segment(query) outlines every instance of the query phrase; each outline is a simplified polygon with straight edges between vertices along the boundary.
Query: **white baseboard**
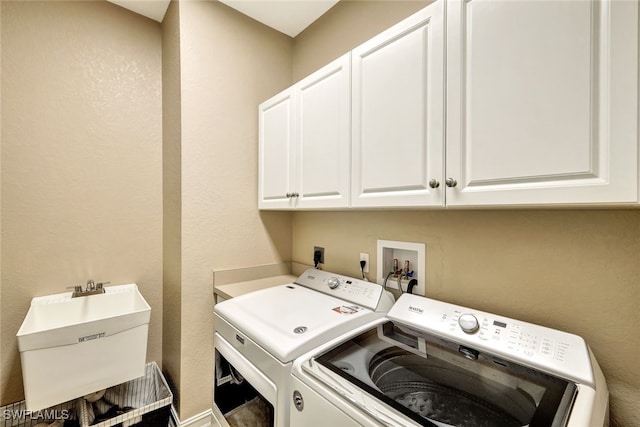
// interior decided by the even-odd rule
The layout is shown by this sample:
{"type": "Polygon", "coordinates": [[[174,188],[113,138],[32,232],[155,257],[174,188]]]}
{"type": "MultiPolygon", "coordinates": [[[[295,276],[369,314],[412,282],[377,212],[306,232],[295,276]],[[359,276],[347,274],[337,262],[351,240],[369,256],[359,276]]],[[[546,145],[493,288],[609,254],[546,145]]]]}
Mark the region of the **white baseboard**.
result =
{"type": "Polygon", "coordinates": [[[209,427],[218,425],[213,423],[213,413],[211,409],[209,409],[186,420],[182,421],[180,420],[176,411],[173,405],[171,407],[171,416],[173,421],[173,425],[177,427],[209,427]]]}

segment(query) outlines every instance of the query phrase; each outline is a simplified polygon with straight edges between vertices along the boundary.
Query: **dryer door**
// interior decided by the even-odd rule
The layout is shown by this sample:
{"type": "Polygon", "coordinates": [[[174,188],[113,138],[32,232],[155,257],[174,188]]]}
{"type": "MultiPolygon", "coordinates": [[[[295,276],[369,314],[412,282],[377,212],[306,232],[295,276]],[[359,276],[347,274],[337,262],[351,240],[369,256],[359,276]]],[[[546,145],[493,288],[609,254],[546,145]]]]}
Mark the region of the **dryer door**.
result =
{"type": "Polygon", "coordinates": [[[560,427],[567,425],[570,409],[578,388],[574,383],[547,374],[434,336],[424,335],[418,338],[404,331],[391,322],[388,322],[357,337],[316,358],[316,363],[329,371],[336,380],[350,382],[419,424],[426,426],[504,427],[560,427]]]}
{"type": "Polygon", "coordinates": [[[214,385],[213,393],[215,408],[230,427],[240,427],[248,425],[271,427],[277,425],[276,415],[274,410],[277,400],[277,390],[275,385],[258,369],[221,337],[216,333],[214,337],[215,347],[214,385]]]}

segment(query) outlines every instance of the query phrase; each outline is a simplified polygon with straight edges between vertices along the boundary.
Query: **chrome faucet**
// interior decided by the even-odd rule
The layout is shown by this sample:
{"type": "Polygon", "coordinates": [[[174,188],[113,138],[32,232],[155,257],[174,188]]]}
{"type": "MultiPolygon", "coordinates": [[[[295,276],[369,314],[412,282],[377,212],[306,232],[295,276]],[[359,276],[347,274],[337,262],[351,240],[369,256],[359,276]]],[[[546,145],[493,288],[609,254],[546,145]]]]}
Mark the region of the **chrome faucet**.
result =
{"type": "Polygon", "coordinates": [[[94,280],[89,279],[87,282],[85,290],[83,290],[81,285],[75,285],[73,288],[74,290],[72,294],[72,298],[80,297],[98,294],[105,293],[104,285],[111,283],[109,282],[100,282],[96,284],[94,280]]]}

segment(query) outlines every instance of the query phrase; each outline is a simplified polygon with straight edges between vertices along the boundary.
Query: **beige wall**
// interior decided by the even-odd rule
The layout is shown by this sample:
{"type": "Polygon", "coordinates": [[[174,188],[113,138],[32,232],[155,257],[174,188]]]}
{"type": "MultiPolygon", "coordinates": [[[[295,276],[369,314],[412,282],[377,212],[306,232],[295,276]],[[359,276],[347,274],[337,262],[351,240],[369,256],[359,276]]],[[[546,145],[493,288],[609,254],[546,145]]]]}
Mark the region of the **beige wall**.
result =
{"type": "Polygon", "coordinates": [[[118,284],[136,282],[152,308],[147,358],[161,363],[162,269],[161,33],[159,24],[106,2],[46,1],[3,1],[1,13],[2,42],[1,59],[2,113],[1,117],[2,265],[1,335],[2,404],[18,401],[23,397],[20,362],[15,335],[27,311],[32,297],[66,291],[65,287],[92,279],[118,284]]]}
{"type": "MultiPolygon", "coordinates": [[[[181,385],[178,390],[180,419],[184,420],[211,408],[213,372],[212,270],[274,263],[291,259],[291,215],[286,213],[260,213],[257,208],[257,104],[291,84],[291,39],[254,21],[219,3],[187,0],[178,2],[180,98],[180,124],[179,149],[181,159],[180,184],[174,191],[180,191],[179,234],[172,241],[181,248],[165,248],[165,253],[179,253],[179,272],[171,276],[175,283],[165,283],[165,287],[179,288],[180,308],[174,307],[171,314],[165,313],[165,327],[176,321],[181,329],[163,346],[168,358],[165,370],[180,377],[172,379],[181,385]]],[[[174,122],[179,112],[173,112],[171,117],[165,115],[165,127],[168,119],[174,122]]],[[[174,196],[165,194],[165,201],[174,196]]]]}
{"type": "Polygon", "coordinates": [[[180,407],[179,392],[180,388],[181,328],[182,307],[181,286],[181,179],[182,167],[181,144],[181,101],[179,15],[178,2],[171,2],[163,20],[162,27],[163,54],[162,58],[163,78],[163,330],[162,350],[163,358],[163,372],[174,392],[174,404],[178,412],[180,407]]]}
{"type": "MultiPolygon", "coordinates": [[[[293,261],[310,264],[314,244],[325,248],[325,269],[352,275],[358,275],[360,251],[371,254],[371,271],[376,272],[376,240],[381,239],[426,243],[427,296],[566,330],[583,336],[591,346],[603,369],[610,389],[612,426],[623,427],[637,426],[640,412],[640,365],[636,362],[640,341],[640,334],[636,327],[640,319],[640,212],[635,210],[567,210],[422,211],[298,212],[293,217],[293,261]]],[[[340,3],[296,39],[294,47],[294,78],[299,79],[355,46],[384,28],[388,20],[398,21],[415,2],[368,2],[354,1],[340,3]]]]}

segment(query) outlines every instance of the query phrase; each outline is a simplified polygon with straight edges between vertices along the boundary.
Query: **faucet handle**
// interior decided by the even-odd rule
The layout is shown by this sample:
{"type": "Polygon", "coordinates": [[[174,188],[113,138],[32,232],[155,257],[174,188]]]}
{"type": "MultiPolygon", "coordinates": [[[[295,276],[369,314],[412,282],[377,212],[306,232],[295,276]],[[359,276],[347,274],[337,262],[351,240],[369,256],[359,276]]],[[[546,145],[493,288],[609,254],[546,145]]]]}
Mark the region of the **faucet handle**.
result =
{"type": "Polygon", "coordinates": [[[83,292],[82,287],[81,285],[76,285],[72,286],[69,286],[65,288],[68,289],[73,289],[72,295],[72,299],[73,298],[80,295],[83,292]]]}
{"type": "Polygon", "coordinates": [[[110,284],[110,282],[108,281],[106,282],[100,282],[95,285],[97,290],[103,289],[104,286],[110,284]]]}

